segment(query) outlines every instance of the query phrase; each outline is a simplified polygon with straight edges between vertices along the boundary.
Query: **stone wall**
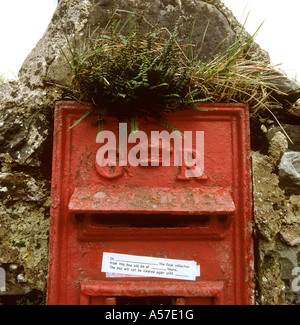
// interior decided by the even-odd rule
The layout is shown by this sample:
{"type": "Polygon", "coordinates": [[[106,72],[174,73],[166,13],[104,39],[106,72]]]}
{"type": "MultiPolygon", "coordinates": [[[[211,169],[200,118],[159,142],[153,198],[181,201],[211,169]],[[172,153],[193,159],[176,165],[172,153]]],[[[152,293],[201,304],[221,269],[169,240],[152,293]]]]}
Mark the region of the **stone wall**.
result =
{"type": "MultiPolygon", "coordinates": [[[[46,291],[47,273],[51,171],[53,123],[53,109],[55,101],[62,99],[63,89],[61,85],[66,84],[70,76],[69,68],[61,51],[68,53],[65,31],[67,0],[61,0],[44,35],[26,59],[18,75],[18,80],[0,84],[0,226],[0,266],[7,271],[7,291],[0,299],[5,304],[13,297],[39,292],[43,296],[46,291]]],[[[299,304],[300,293],[293,290],[293,268],[300,266],[300,244],[299,137],[300,112],[298,107],[284,107],[277,115],[293,142],[287,139],[282,130],[267,113],[251,121],[252,159],[253,163],[255,263],[256,277],[256,304],[299,304]]],[[[194,34],[194,41],[201,45],[201,56],[205,59],[218,43],[230,33],[230,19],[233,19],[231,37],[228,42],[234,41],[234,33],[239,33],[241,27],[230,12],[219,0],[203,1],[160,0],[144,1],[122,0],[117,2],[120,9],[130,10],[138,4],[144,7],[149,21],[171,26],[179,12],[196,17],[200,24],[194,34]],[[174,11],[175,6],[180,8],[174,11]]],[[[74,35],[83,38],[87,27],[105,26],[114,2],[107,0],[72,0],[68,13],[68,37],[71,41],[74,35]]],[[[258,60],[269,61],[268,54],[254,43],[253,50],[258,60]]]]}
{"type": "Polygon", "coordinates": [[[255,224],[256,256],[257,298],[258,303],[265,304],[300,304],[300,292],[294,289],[300,284],[296,277],[300,272],[293,274],[293,270],[299,267],[300,257],[300,218],[299,173],[300,169],[299,160],[300,155],[298,142],[300,129],[299,120],[295,118],[294,122],[298,120],[298,125],[284,124],[282,125],[287,132],[294,144],[289,141],[278,126],[266,123],[261,125],[265,133],[267,152],[252,151],[252,155],[254,195],[254,212],[255,224]]]}

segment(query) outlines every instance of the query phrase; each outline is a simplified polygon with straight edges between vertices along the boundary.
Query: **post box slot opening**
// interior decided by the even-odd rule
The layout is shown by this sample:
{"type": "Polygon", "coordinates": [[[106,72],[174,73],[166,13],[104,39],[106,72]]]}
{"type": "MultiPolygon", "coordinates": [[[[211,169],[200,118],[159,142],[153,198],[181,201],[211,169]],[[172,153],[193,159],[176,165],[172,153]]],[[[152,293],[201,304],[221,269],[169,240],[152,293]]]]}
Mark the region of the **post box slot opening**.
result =
{"type": "Polygon", "coordinates": [[[114,227],[157,228],[186,228],[191,227],[208,228],[216,224],[223,226],[231,216],[221,215],[214,216],[212,215],[189,215],[159,214],[97,214],[89,215],[81,214],[76,216],[78,222],[82,223],[83,226],[86,225],[94,227],[114,227]]]}
{"type": "Polygon", "coordinates": [[[90,220],[91,224],[97,226],[117,226],[134,227],[153,228],[157,228],[188,227],[192,226],[203,227],[208,227],[210,224],[211,216],[207,215],[184,215],[162,214],[107,214],[103,215],[100,214],[96,215],[91,215],[90,220]]]}

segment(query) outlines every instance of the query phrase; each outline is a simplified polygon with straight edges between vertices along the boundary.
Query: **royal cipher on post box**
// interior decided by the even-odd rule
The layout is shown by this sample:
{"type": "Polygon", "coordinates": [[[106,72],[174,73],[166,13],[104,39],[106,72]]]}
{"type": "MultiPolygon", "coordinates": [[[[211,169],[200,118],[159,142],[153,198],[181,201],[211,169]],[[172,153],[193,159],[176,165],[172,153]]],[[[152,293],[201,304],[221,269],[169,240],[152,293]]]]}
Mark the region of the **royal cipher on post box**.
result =
{"type": "Polygon", "coordinates": [[[85,105],[69,101],[57,103],[55,113],[54,143],[48,293],[47,304],[119,305],[136,303],[179,305],[224,304],[253,304],[253,258],[251,233],[252,219],[248,108],[240,104],[200,104],[207,110],[201,112],[191,109],[166,115],[166,120],[178,130],[172,133],[155,120],[139,120],[139,132],[131,133],[126,123],[121,123],[113,117],[106,117],[103,132],[98,133],[97,117],[90,114],[74,127],[70,128],[89,108],[85,105]]]}

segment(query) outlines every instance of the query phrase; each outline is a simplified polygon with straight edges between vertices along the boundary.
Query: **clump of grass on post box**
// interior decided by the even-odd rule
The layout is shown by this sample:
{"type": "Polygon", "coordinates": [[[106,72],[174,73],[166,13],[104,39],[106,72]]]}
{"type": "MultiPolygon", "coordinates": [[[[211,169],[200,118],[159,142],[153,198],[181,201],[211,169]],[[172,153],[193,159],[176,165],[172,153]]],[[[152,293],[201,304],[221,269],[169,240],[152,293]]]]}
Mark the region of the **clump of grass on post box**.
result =
{"type": "Polygon", "coordinates": [[[73,126],[77,125],[80,121],[92,112],[96,112],[98,116],[99,131],[103,126],[103,119],[105,114],[112,115],[123,121],[130,122],[132,132],[138,129],[137,118],[155,118],[166,128],[173,131],[178,130],[161,117],[162,113],[182,110],[189,106],[202,112],[201,106],[195,104],[202,101],[221,102],[237,102],[249,104],[252,113],[256,114],[261,109],[267,110],[272,114],[271,107],[279,104],[272,96],[272,92],[278,88],[270,82],[270,77],[276,75],[276,69],[269,64],[256,61],[251,55],[251,45],[256,34],[260,27],[252,37],[246,40],[242,36],[242,29],[235,42],[223,49],[226,39],[214,50],[206,62],[202,62],[196,53],[197,49],[191,42],[195,22],[191,18],[179,17],[172,31],[164,27],[152,26],[138,10],[129,13],[126,22],[114,19],[118,9],[112,15],[106,27],[101,31],[95,30],[87,39],[86,43],[72,48],[69,41],[66,37],[71,59],[62,51],[69,64],[72,74],[68,95],[78,101],[93,105],[73,126]]]}

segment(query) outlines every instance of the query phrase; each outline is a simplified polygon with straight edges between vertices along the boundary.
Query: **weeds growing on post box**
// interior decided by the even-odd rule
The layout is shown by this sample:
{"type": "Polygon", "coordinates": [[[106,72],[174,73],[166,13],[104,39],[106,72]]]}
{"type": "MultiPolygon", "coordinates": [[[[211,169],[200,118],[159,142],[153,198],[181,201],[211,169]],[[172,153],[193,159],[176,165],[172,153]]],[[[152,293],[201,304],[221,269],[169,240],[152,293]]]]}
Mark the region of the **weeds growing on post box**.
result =
{"type": "Polygon", "coordinates": [[[191,81],[195,66],[193,58],[187,56],[191,51],[191,44],[184,45],[180,34],[180,30],[184,22],[189,22],[184,16],[178,19],[172,32],[164,28],[154,27],[146,21],[142,14],[136,11],[130,14],[128,19],[123,24],[119,21],[114,20],[114,13],[104,30],[100,32],[95,31],[89,38],[87,43],[78,48],[69,48],[72,58],[68,61],[72,72],[71,84],[72,88],[72,93],[78,100],[91,102],[94,106],[79,120],[77,124],[87,115],[97,108],[99,122],[101,126],[104,114],[116,116],[120,121],[129,121],[133,132],[139,127],[136,121],[139,118],[153,118],[159,120],[167,128],[172,130],[176,129],[161,117],[162,112],[172,112],[182,110],[189,104],[196,109],[201,110],[195,103],[210,99],[203,96],[200,89],[194,87],[191,81]],[[121,34],[126,29],[128,33],[121,34]],[[146,27],[146,32],[141,31],[146,27]]]}
{"type": "Polygon", "coordinates": [[[102,130],[104,114],[113,115],[121,121],[129,121],[133,132],[138,129],[137,118],[153,118],[159,120],[164,127],[172,131],[178,130],[162,118],[162,113],[182,110],[189,106],[201,111],[201,106],[195,104],[202,101],[221,102],[237,102],[249,104],[252,115],[265,108],[276,118],[271,109],[275,105],[280,104],[273,96],[274,91],[279,92],[277,87],[280,82],[281,75],[269,64],[258,61],[251,57],[251,45],[257,32],[249,39],[243,39],[243,28],[236,37],[236,41],[223,49],[226,39],[213,51],[207,61],[203,62],[196,53],[196,48],[191,41],[195,23],[191,18],[179,17],[172,31],[164,27],[158,27],[150,24],[139,10],[130,13],[126,12],[129,17],[124,21],[116,19],[117,14],[124,13],[115,9],[105,28],[101,31],[97,30],[90,34],[85,43],[78,46],[72,47],[67,35],[67,16],[66,20],[66,36],[69,54],[62,51],[69,64],[72,74],[68,95],[78,101],[92,103],[92,107],[72,126],[76,125],[94,110],[98,115],[99,130],[102,130]],[[278,76],[277,85],[271,82],[278,76]]]}

